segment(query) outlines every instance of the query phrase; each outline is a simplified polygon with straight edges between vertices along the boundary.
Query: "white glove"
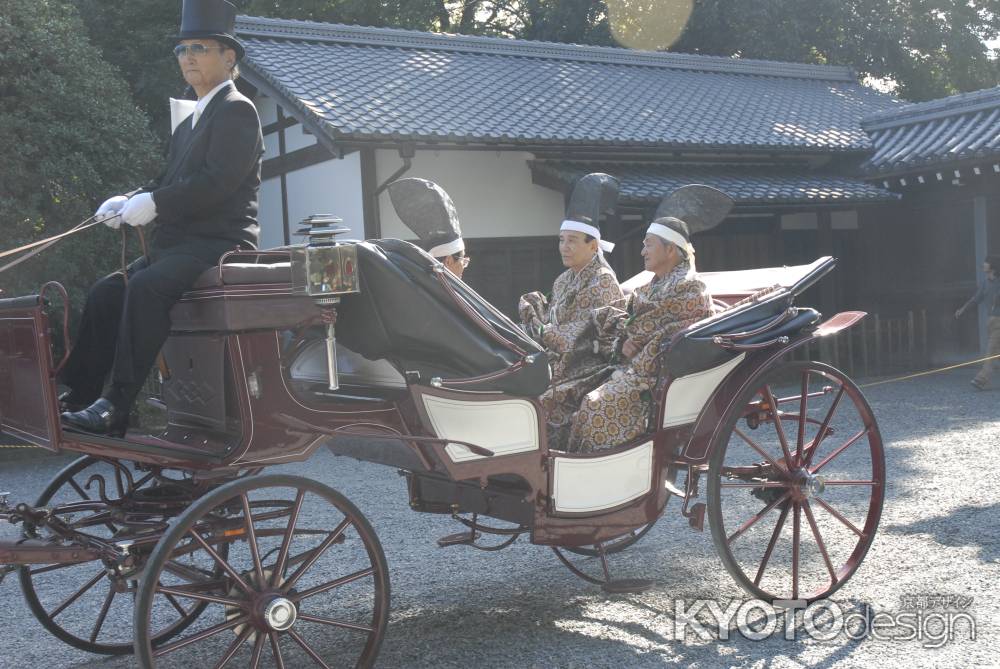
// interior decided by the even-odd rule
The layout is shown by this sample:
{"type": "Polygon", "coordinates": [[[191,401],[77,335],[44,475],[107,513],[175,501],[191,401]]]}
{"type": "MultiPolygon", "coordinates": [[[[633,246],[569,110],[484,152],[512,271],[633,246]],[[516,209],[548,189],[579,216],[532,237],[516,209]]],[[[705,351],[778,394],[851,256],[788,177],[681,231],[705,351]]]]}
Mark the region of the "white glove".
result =
{"type": "Polygon", "coordinates": [[[121,217],[123,222],[134,227],[146,225],[155,219],[157,215],[157,210],[156,205],[151,193],[145,192],[136,195],[129,199],[121,213],[121,217]]]}
{"type": "Polygon", "coordinates": [[[95,218],[113,229],[118,229],[121,223],[121,219],[119,215],[128,200],[125,196],[117,195],[108,199],[100,205],[95,214],[95,218]]]}

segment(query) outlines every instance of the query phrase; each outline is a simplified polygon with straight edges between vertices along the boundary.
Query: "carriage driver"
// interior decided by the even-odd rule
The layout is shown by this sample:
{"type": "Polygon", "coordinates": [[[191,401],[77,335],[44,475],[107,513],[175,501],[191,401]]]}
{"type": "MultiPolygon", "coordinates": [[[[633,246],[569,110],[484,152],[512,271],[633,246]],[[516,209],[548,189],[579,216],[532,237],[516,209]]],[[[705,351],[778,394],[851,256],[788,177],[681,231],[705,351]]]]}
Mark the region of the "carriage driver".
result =
{"type": "Polygon", "coordinates": [[[173,129],[164,170],[154,181],[133,193],[112,197],[101,205],[96,215],[114,229],[123,222],[135,227],[154,223],[148,256],[135,261],[127,268],[128,280],[119,272],[98,281],[88,294],[74,348],[60,379],[71,389],[60,398],[66,410],[61,416],[65,425],[93,432],[123,436],[132,405],[170,331],[169,312],[184,292],[229,249],[255,249],[258,235],[257,202],[263,146],[260,122],[253,103],[237,91],[234,82],[245,47],[234,37],[236,7],[225,0],[183,0],[181,29],[174,49],[183,78],[197,94],[197,103],[189,104],[190,114],[173,129]]]}

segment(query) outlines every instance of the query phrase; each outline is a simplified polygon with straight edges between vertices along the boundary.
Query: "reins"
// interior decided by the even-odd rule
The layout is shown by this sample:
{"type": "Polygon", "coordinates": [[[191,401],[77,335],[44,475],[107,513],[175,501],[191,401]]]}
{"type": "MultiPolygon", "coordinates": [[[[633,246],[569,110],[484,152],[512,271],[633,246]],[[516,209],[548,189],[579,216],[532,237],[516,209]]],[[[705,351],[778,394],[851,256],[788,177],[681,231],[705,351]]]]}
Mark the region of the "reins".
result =
{"type": "Polygon", "coordinates": [[[88,229],[104,221],[102,220],[95,220],[96,215],[86,219],[69,230],[59,234],[6,251],[0,252],[0,258],[6,257],[27,251],[31,251],[23,256],[12,261],[0,267],[0,272],[5,271],[38,254],[62,239],[77,233],[88,229]]]}

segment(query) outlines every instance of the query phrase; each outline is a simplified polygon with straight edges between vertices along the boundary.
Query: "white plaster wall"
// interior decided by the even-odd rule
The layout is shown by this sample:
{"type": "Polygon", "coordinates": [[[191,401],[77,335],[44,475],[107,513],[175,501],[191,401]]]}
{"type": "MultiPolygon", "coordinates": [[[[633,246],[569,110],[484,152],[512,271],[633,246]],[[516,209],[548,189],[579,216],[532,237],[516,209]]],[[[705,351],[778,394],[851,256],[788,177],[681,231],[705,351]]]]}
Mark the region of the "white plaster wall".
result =
{"type": "Polygon", "coordinates": [[[259,193],[259,199],[258,222],[260,226],[259,248],[264,249],[284,245],[281,203],[280,184],[280,178],[271,178],[262,182],[259,193]]]}
{"type": "MultiPolygon", "coordinates": [[[[437,183],[450,195],[457,209],[464,238],[492,237],[556,236],[564,213],[563,196],[559,192],[533,184],[527,161],[534,156],[527,152],[463,151],[417,151],[410,168],[402,177],[420,177],[437,183]]],[[[379,208],[382,236],[411,239],[415,236],[396,216],[387,192],[380,194],[379,208]]],[[[383,183],[403,164],[397,151],[379,149],[376,153],[376,171],[378,183],[383,183]]]]}
{"type": "Polygon", "coordinates": [[[273,123],[277,120],[277,105],[273,99],[263,95],[259,95],[254,99],[254,103],[257,109],[261,124],[263,126],[273,123]]]}
{"type": "MultiPolygon", "coordinates": [[[[289,225],[293,244],[302,240],[293,234],[302,219],[313,214],[330,214],[340,217],[351,231],[351,238],[364,239],[364,226],[359,152],[354,152],[339,160],[333,159],[308,167],[288,173],[286,179],[289,214],[289,225]]],[[[280,214],[275,222],[268,221],[268,225],[277,225],[280,239],[281,219],[280,214]]],[[[279,213],[280,209],[280,194],[279,190],[279,213]]]]}
{"type": "MultiPolygon", "coordinates": [[[[287,153],[316,144],[316,140],[315,136],[304,133],[302,124],[296,124],[285,129],[285,149],[287,153]]],[[[277,139],[277,135],[275,135],[275,142],[277,139]]]]}

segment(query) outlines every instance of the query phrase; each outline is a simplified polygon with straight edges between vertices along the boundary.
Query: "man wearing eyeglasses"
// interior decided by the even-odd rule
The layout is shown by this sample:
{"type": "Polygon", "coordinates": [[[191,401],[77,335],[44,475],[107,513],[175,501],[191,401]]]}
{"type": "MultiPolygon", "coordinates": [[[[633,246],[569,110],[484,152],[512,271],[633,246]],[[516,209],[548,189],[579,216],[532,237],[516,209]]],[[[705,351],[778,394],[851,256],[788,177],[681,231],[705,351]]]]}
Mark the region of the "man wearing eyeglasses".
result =
{"type": "Polygon", "coordinates": [[[154,223],[148,255],[130,264],[127,283],[120,271],[97,282],[88,295],[74,348],[61,377],[70,390],[60,398],[67,410],[62,422],[76,429],[116,435],[124,434],[130,409],[170,330],[169,310],[204,271],[214,265],[228,250],[256,248],[258,234],[257,213],[263,143],[259,118],[252,102],[237,91],[234,82],[245,47],[233,36],[236,7],[224,0],[183,0],[181,31],[174,51],[184,79],[197,95],[197,102],[182,104],[188,114],[174,127],[163,172],[149,184],[129,194],[112,197],[101,205],[95,215],[113,229],[124,223],[136,227],[154,223]]]}

